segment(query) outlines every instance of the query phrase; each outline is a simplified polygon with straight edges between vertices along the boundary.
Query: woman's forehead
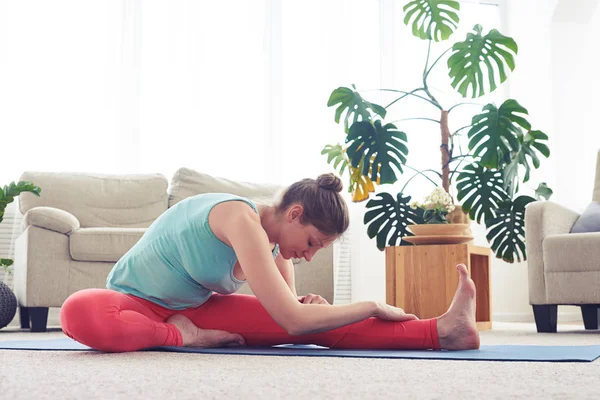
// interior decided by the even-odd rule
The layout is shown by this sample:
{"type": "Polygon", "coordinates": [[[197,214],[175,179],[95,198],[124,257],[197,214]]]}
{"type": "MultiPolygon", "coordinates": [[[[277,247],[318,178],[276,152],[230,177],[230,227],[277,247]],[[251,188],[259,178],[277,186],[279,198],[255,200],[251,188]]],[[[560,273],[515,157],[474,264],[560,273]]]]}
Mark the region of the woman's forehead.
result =
{"type": "Polygon", "coordinates": [[[317,229],[313,226],[312,225],[312,229],[310,231],[311,235],[310,236],[317,240],[320,245],[322,244],[325,248],[326,247],[337,239],[335,238],[337,237],[333,236],[324,234],[317,229]]]}

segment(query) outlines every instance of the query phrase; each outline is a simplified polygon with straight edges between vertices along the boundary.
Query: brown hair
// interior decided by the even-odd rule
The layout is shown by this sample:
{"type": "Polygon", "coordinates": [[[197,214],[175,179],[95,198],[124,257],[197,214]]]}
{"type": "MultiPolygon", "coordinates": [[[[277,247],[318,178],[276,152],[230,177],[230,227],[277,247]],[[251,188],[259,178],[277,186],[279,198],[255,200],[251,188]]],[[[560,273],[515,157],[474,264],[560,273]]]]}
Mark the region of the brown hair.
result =
{"type": "Polygon", "coordinates": [[[305,178],[289,186],[283,193],[281,199],[276,206],[277,213],[282,213],[290,206],[297,203],[301,205],[304,210],[300,222],[303,224],[313,224],[319,231],[328,236],[338,236],[345,232],[349,225],[349,212],[346,203],[340,193],[343,189],[343,185],[341,179],[332,173],[321,174],[317,179],[305,178]]]}

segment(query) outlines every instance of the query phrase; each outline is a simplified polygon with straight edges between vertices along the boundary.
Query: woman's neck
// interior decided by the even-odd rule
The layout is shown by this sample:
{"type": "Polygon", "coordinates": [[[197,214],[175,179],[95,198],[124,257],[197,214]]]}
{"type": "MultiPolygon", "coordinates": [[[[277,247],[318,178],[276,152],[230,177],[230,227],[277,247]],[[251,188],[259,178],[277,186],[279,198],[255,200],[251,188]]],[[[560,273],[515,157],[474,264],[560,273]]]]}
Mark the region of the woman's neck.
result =
{"type": "Polygon", "coordinates": [[[279,233],[279,226],[278,219],[276,213],[276,209],[274,206],[262,205],[257,205],[259,215],[261,220],[261,224],[263,228],[267,234],[270,243],[278,243],[279,233]]]}

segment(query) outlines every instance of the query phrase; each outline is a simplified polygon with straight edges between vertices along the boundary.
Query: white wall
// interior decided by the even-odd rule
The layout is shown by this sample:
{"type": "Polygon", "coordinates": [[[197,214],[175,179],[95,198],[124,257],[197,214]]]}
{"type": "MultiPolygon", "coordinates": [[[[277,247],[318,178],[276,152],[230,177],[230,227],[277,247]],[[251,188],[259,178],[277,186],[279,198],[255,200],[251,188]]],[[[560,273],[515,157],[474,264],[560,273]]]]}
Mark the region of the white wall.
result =
{"type": "MultiPolygon", "coordinates": [[[[573,0],[507,0],[505,10],[508,22],[504,33],[514,38],[520,47],[515,70],[507,83],[508,96],[515,99],[529,111],[529,119],[534,129],[542,130],[550,136],[551,158],[542,160],[542,166],[532,174],[530,189],[523,192],[530,195],[540,181],[545,181],[555,192],[553,200],[580,212],[591,200],[595,167],[596,152],[600,147],[600,134],[595,118],[597,119],[599,102],[596,98],[600,87],[600,58],[597,53],[600,36],[600,12],[597,0],[576,0],[577,8],[573,7],[573,0]]],[[[367,237],[363,221],[365,203],[352,204],[353,213],[351,224],[353,243],[352,257],[353,271],[353,301],[375,300],[385,302],[385,254],[376,249],[375,242],[367,237]]],[[[509,264],[493,257],[492,262],[492,312],[494,320],[509,321],[534,321],[528,298],[527,262],[509,264]]],[[[579,307],[559,307],[559,321],[580,321],[581,317],[579,307]]],[[[472,223],[476,244],[488,246],[484,227],[472,223]]]]}

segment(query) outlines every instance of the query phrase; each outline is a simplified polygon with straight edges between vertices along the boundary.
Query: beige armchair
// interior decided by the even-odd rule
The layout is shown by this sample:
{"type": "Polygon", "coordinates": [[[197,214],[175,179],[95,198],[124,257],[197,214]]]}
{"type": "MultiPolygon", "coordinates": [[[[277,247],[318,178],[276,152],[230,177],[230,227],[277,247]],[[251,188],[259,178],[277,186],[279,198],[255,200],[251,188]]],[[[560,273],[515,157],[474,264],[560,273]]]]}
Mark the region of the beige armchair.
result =
{"type": "MultiPolygon", "coordinates": [[[[557,332],[557,305],[573,305],[581,307],[585,329],[598,329],[598,310],[600,306],[600,232],[584,233],[569,233],[580,215],[577,213],[550,201],[531,202],[527,207],[525,214],[525,226],[528,257],[528,267],[529,299],[532,306],[538,332],[557,332]]],[[[597,160],[595,182],[592,200],[600,203],[600,151],[597,160]]]]}
{"type": "MultiPolygon", "coordinates": [[[[238,182],[214,177],[181,167],[170,182],[161,174],[127,175],[107,175],[72,173],[26,172],[19,179],[33,182],[43,190],[40,198],[25,192],[18,197],[20,210],[24,215],[24,230],[17,240],[15,250],[14,287],[20,308],[21,327],[38,332],[46,330],[49,307],[60,307],[67,298],[76,291],[88,288],[104,288],[107,275],[115,264],[140,238],[155,219],[178,201],[197,194],[211,192],[232,193],[258,201],[270,199],[278,188],[274,186],[238,182]]],[[[333,248],[328,248],[317,253],[310,263],[303,260],[294,260],[296,275],[296,288],[299,295],[315,293],[334,303],[333,248]]],[[[240,293],[253,294],[246,283],[241,289],[240,293]]]]}

